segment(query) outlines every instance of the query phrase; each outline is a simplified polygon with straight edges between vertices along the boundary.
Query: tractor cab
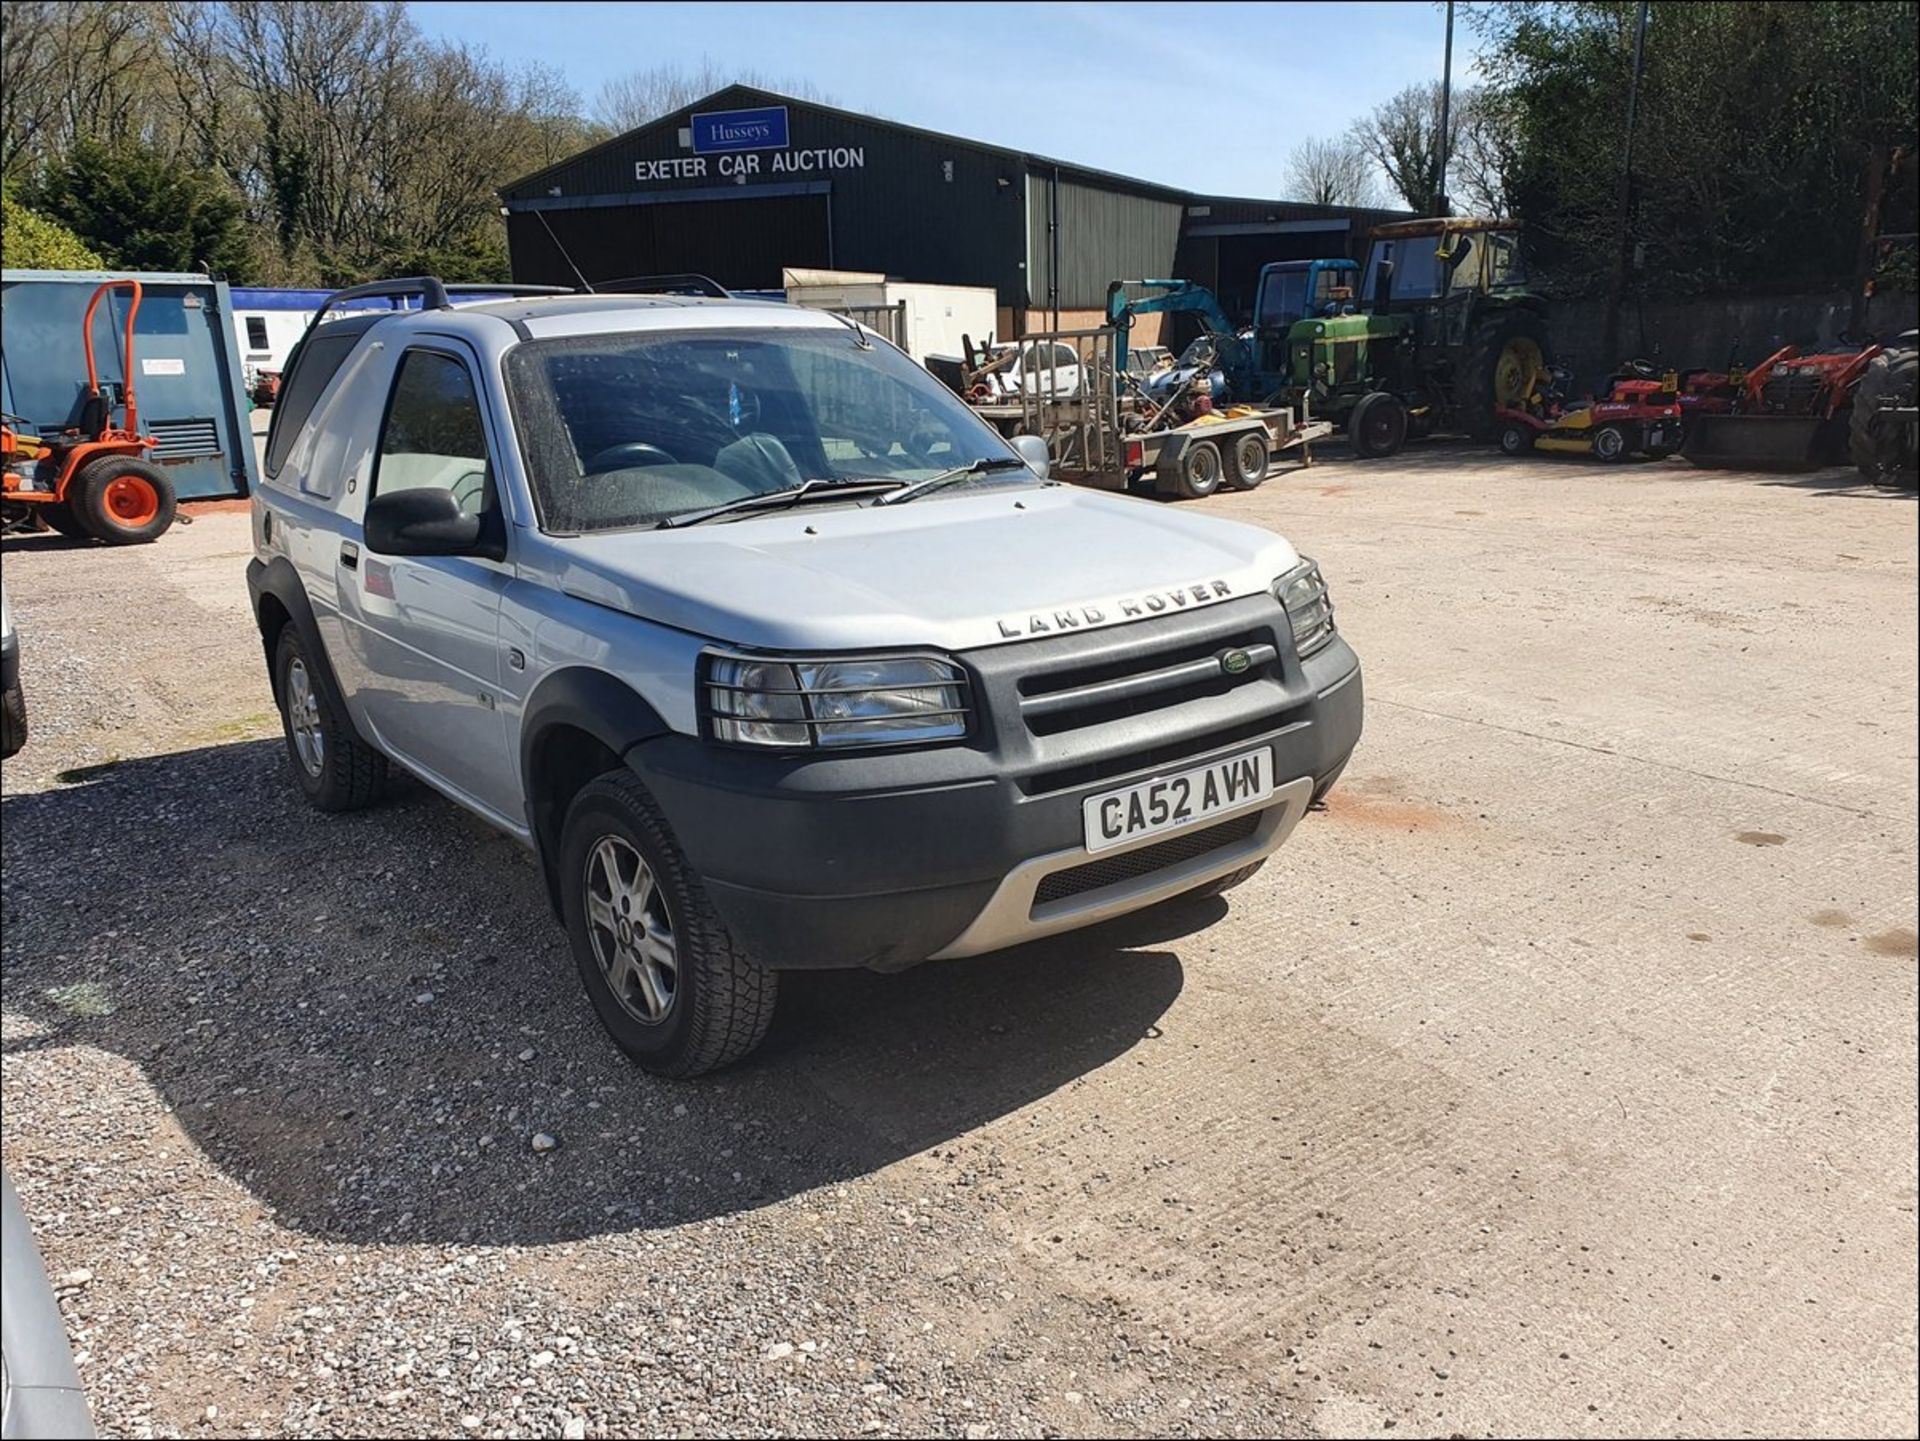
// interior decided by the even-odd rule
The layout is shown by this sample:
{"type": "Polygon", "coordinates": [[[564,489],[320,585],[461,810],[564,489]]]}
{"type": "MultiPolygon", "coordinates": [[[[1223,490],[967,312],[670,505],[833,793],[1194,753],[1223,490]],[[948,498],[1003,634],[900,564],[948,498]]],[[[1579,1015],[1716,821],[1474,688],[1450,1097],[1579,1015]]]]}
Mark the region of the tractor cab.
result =
{"type": "Polygon", "coordinates": [[[1260,271],[1254,309],[1256,369],[1264,374],[1287,371],[1287,342],[1295,323],[1310,317],[1328,317],[1351,313],[1356,307],[1359,266],[1349,258],[1282,261],[1269,263],[1260,271]]]}

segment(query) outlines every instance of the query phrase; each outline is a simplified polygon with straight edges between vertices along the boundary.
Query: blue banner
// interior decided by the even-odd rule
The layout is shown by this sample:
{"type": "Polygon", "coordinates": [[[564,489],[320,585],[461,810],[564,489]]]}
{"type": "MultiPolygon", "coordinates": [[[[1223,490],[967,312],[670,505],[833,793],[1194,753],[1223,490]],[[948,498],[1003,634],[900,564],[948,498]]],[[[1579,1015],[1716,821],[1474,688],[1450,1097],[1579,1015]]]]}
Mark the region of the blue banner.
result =
{"type": "Polygon", "coordinates": [[[760,150],[783,150],[789,147],[788,108],[781,106],[737,111],[696,114],[691,117],[693,148],[697,154],[760,150]]]}

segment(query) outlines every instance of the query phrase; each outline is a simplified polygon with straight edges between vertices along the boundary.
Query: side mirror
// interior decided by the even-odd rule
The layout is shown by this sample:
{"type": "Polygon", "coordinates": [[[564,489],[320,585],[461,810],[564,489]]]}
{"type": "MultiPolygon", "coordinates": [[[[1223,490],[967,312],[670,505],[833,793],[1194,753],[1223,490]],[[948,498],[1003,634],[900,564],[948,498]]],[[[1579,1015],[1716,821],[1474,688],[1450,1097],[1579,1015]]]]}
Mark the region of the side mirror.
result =
{"type": "Polygon", "coordinates": [[[477,555],[499,560],[505,557],[504,541],[490,527],[486,516],[465,513],[451,490],[424,486],[377,494],[367,505],[364,520],[365,543],[370,551],[390,556],[477,555]]]}
{"type": "Polygon", "coordinates": [[[1034,474],[1043,479],[1048,477],[1050,466],[1050,455],[1045,439],[1028,433],[1012,437],[1011,446],[1034,474]]]}

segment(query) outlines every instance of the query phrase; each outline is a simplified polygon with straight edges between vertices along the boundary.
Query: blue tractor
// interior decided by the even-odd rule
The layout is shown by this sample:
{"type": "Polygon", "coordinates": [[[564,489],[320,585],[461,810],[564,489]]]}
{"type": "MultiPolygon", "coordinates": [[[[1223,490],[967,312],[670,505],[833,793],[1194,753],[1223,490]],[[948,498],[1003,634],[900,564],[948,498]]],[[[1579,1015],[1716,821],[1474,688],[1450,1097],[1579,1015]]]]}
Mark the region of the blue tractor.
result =
{"type": "Polygon", "coordinates": [[[1111,282],[1107,298],[1107,320],[1116,330],[1114,370],[1124,374],[1132,319],[1149,313],[1185,313],[1197,316],[1203,334],[1181,354],[1172,369],[1149,377],[1144,386],[1150,397],[1161,398],[1191,386],[1196,377],[1207,374],[1214,403],[1263,403],[1289,386],[1287,336],[1294,322],[1309,316],[1333,315],[1350,308],[1359,266],[1348,258],[1268,263],[1260,273],[1252,328],[1242,330],[1233,324],[1211,290],[1186,280],[1149,279],[1132,283],[1156,293],[1129,300],[1123,281],[1111,282]]]}

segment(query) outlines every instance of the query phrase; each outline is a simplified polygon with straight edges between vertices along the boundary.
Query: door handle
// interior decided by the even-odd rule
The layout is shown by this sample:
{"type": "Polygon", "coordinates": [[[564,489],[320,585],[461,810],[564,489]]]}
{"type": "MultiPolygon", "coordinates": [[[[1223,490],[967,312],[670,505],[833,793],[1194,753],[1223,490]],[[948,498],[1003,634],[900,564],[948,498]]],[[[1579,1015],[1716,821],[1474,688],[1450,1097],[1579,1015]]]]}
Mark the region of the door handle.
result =
{"type": "Polygon", "coordinates": [[[343,542],[340,549],[340,563],[345,567],[351,569],[358,569],[360,551],[358,545],[352,542],[343,542]]]}

